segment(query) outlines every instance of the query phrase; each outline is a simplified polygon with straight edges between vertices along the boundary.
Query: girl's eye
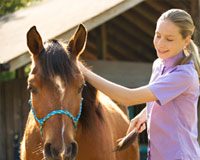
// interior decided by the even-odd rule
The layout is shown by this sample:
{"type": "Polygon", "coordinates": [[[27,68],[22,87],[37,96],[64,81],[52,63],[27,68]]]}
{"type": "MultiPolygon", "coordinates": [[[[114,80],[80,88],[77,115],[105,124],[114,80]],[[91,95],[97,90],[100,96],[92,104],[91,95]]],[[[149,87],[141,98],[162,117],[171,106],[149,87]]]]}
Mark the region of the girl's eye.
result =
{"type": "Polygon", "coordinates": [[[171,39],[167,39],[167,41],[171,41],[170,42],[174,40],[171,39]]]}
{"type": "Polygon", "coordinates": [[[33,85],[29,85],[27,88],[28,91],[34,94],[38,93],[38,92],[37,88],[32,86],[33,85]]]}
{"type": "Polygon", "coordinates": [[[161,36],[160,35],[156,35],[156,38],[161,38],[161,36]]]}
{"type": "Polygon", "coordinates": [[[82,92],[85,85],[84,83],[78,90],[78,94],[80,94],[82,92]]]}

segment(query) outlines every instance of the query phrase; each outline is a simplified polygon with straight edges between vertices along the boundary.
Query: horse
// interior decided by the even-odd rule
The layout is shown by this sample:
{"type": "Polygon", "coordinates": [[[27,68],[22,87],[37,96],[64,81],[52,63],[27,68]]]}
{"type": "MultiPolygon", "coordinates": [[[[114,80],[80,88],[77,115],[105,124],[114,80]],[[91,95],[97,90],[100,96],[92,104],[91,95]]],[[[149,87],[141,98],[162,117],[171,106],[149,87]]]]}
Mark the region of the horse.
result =
{"type": "Polygon", "coordinates": [[[43,43],[42,38],[34,25],[27,33],[27,44],[31,57],[32,62],[31,69],[27,80],[28,86],[27,88],[30,93],[30,111],[27,120],[22,141],[20,147],[20,158],[23,160],[78,160],[139,160],[139,146],[137,141],[126,150],[119,152],[113,152],[117,139],[125,135],[129,124],[129,120],[122,110],[110,99],[105,95],[96,89],[84,80],[84,77],[80,70],[79,65],[82,61],[78,59],[84,51],[87,39],[87,31],[83,24],[80,24],[75,32],[66,44],[54,39],[53,39],[43,43]]]}

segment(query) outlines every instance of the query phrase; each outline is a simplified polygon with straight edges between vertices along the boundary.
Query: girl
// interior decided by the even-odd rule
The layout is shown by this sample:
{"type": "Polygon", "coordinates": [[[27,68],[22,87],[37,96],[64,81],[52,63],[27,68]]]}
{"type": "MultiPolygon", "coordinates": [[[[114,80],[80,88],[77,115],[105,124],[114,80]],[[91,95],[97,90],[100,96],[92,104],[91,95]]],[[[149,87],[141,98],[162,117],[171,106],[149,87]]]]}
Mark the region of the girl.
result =
{"type": "Polygon", "coordinates": [[[198,134],[197,124],[198,120],[197,113],[197,105],[199,93],[200,60],[198,53],[198,49],[191,38],[195,28],[191,16],[185,11],[178,9],[171,9],[161,15],[157,22],[153,43],[157,53],[158,59],[154,60],[151,78],[148,85],[137,88],[130,89],[113,83],[95,74],[80,64],[80,67],[87,81],[114,100],[127,106],[145,103],[147,103],[146,107],[131,121],[128,131],[128,133],[136,127],[141,133],[145,128],[144,122],[147,122],[147,128],[149,144],[148,151],[148,160],[200,160],[200,148],[197,140],[198,134]]]}

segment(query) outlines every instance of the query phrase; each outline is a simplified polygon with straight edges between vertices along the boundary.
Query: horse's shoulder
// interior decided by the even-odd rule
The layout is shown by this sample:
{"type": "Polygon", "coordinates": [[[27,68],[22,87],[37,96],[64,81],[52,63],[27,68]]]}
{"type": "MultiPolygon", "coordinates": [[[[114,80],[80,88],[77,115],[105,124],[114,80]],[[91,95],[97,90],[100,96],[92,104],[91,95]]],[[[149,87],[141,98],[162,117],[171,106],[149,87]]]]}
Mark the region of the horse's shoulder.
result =
{"type": "Polygon", "coordinates": [[[122,111],[121,107],[120,107],[107,96],[101,92],[99,90],[98,95],[98,97],[101,104],[106,112],[108,112],[109,115],[108,116],[113,118],[116,119],[122,119],[126,122],[128,122],[128,120],[127,115],[123,112],[125,111],[122,111]]]}

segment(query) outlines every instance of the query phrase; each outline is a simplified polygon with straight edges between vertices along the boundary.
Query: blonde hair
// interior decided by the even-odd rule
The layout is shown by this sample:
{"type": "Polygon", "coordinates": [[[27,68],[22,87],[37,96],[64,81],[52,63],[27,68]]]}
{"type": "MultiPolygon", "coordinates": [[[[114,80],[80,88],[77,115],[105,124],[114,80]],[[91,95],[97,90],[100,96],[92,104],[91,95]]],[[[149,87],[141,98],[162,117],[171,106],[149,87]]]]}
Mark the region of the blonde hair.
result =
{"type": "MultiPolygon", "coordinates": [[[[192,36],[194,32],[195,28],[192,18],[186,11],[179,9],[170,9],[162,14],[158,20],[159,21],[165,20],[169,20],[179,27],[180,31],[180,35],[181,34],[183,39],[187,38],[189,36],[193,37],[192,36]]],[[[195,68],[200,78],[200,62],[199,51],[197,46],[191,38],[189,45],[187,47],[184,51],[184,52],[186,56],[177,64],[184,64],[191,60],[191,58],[194,62],[195,68]],[[188,54],[189,52],[189,56],[188,54]]]]}

